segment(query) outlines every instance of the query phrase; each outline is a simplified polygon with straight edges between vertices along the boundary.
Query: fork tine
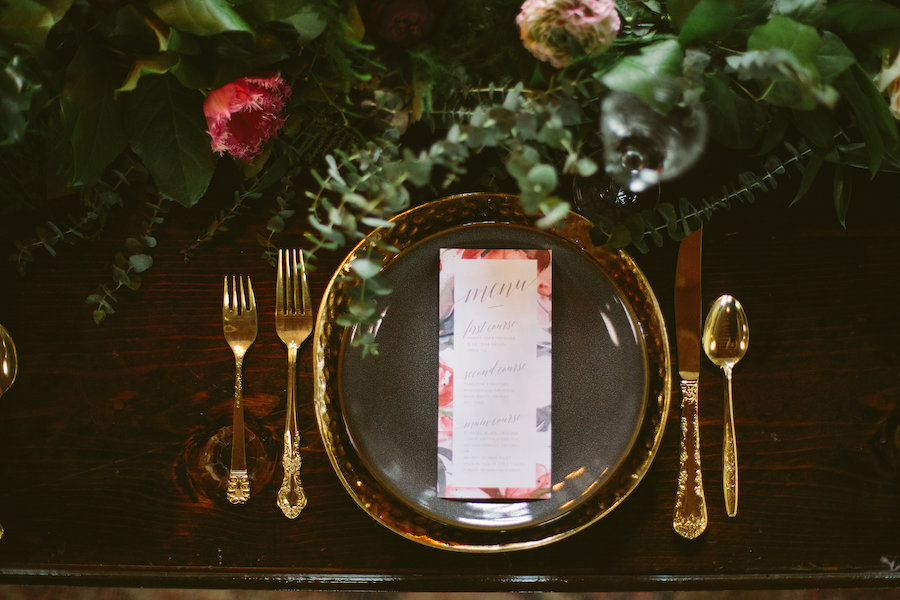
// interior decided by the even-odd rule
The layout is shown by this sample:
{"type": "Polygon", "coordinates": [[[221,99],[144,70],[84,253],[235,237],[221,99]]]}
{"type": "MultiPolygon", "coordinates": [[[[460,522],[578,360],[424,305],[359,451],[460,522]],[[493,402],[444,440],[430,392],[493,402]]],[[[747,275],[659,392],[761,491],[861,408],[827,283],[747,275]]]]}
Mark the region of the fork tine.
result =
{"type": "Polygon", "coordinates": [[[295,249],[290,251],[291,263],[292,296],[291,312],[298,313],[301,302],[300,299],[300,285],[298,279],[297,250],[295,249]]]}
{"type": "Polygon", "coordinates": [[[284,250],[278,250],[278,257],[276,279],[276,314],[282,314],[285,312],[285,292],[284,277],[285,261],[284,250]]]}
{"type": "Polygon", "coordinates": [[[244,277],[240,276],[237,278],[239,283],[240,291],[238,298],[238,314],[244,314],[246,311],[246,301],[244,281],[244,277]]]}
{"type": "Polygon", "coordinates": [[[224,278],[224,285],[223,308],[224,311],[230,311],[230,299],[228,283],[228,278],[226,275],[224,278]]]}
{"type": "Polygon", "coordinates": [[[248,301],[247,311],[252,312],[256,310],[255,296],[253,291],[251,278],[247,275],[248,301]]]}
{"type": "Polygon", "coordinates": [[[310,314],[312,310],[311,307],[311,298],[305,265],[302,251],[298,251],[300,266],[300,270],[302,281],[303,307],[303,314],[310,314]]]}

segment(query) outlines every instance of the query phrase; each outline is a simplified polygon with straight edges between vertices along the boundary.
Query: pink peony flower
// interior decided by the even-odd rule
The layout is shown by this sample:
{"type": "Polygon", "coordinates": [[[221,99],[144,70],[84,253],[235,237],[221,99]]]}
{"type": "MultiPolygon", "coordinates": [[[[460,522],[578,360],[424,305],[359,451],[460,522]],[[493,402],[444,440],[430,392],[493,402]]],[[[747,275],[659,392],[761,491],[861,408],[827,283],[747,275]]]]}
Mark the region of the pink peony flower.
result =
{"type": "Polygon", "coordinates": [[[516,19],[524,46],[537,58],[559,68],[563,67],[571,63],[573,58],[569,40],[575,40],[587,54],[605,50],[611,45],[622,25],[613,0],[525,0],[516,19]]]}
{"type": "Polygon", "coordinates": [[[208,126],[208,132],[212,139],[211,148],[220,154],[227,152],[236,158],[250,160],[259,155],[265,142],[275,136],[283,126],[286,119],[281,115],[291,90],[279,73],[269,77],[241,77],[209,93],[204,103],[204,112],[208,126]]]}

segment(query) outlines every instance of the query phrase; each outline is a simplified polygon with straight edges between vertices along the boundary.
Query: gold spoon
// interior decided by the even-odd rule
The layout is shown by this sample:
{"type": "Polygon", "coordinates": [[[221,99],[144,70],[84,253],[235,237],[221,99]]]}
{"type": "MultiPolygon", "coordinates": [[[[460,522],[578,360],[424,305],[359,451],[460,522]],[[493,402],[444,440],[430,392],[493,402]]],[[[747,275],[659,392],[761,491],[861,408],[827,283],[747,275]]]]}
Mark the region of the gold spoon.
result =
{"type": "MultiPolygon", "coordinates": [[[[15,345],[9,333],[4,326],[0,323],[0,396],[8,390],[12,385],[16,377],[17,371],[17,355],[15,345]]],[[[4,531],[2,525],[0,525],[0,538],[2,538],[4,531]]]]}
{"type": "Polygon", "coordinates": [[[737,515],[738,466],[732,400],[732,372],[735,365],[746,353],[749,343],[749,326],[745,311],[737,299],[729,295],[722,295],[712,306],[705,322],[702,338],[702,342],[705,353],[712,362],[723,370],[726,383],[724,415],[723,454],[723,488],[727,513],[730,518],[737,515]]]}
{"type": "Polygon", "coordinates": [[[12,385],[16,377],[17,371],[17,355],[15,345],[10,335],[4,326],[0,323],[0,396],[8,390],[12,385]]]}

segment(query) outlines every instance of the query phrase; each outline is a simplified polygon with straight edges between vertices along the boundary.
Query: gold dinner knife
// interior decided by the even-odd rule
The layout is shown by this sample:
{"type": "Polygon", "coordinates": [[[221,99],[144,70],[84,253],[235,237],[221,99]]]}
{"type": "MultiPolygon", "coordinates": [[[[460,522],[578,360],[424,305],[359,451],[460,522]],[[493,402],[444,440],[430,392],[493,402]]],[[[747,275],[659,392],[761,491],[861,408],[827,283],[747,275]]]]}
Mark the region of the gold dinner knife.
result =
{"type": "Polygon", "coordinates": [[[705,531],[707,524],[707,510],[702,480],[699,428],[698,398],[699,371],[701,347],[701,266],[702,228],[687,236],[681,243],[676,267],[674,300],[677,354],[682,396],[680,468],[679,472],[676,501],[673,518],[673,526],[677,533],[688,539],[694,539],[705,531]]]}

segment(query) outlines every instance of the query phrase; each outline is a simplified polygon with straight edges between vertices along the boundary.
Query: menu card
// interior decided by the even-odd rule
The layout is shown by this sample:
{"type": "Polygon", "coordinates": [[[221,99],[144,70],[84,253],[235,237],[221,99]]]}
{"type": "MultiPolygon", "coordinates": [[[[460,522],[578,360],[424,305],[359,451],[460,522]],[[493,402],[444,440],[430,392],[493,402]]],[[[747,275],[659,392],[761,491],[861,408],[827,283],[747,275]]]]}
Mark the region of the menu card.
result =
{"type": "Polygon", "coordinates": [[[551,467],[551,251],[546,249],[447,249],[440,250],[440,272],[438,474],[437,490],[439,497],[469,499],[511,498],[542,499],[550,497],[551,467]]]}

